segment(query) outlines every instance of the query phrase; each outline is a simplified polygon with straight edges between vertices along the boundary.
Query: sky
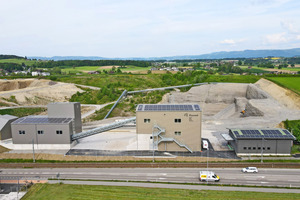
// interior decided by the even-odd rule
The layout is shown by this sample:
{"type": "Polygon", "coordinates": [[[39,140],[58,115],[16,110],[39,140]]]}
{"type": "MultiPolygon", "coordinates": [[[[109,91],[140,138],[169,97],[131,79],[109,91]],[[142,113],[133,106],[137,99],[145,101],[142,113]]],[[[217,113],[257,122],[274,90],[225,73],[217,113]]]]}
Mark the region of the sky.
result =
{"type": "Polygon", "coordinates": [[[188,55],[197,55],[221,51],[236,51],[250,49],[287,49],[300,47],[300,0],[294,0],[166,0],[25,0],[1,0],[0,9],[0,54],[10,54],[24,56],[96,56],[113,58],[120,57],[154,57],[188,55]]]}

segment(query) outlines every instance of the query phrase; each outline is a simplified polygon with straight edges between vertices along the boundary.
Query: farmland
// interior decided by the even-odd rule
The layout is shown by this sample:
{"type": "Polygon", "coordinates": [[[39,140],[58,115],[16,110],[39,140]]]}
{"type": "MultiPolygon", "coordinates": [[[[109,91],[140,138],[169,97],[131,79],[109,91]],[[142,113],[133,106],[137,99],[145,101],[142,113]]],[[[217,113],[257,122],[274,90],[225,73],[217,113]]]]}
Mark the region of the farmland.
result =
{"type": "Polygon", "coordinates": [[[39,61],[34,60],[22,59],[0,59],[0,63],[13,63],[20,64],[25,63],[23,64],[28,65],[30,66],[38,62],[39,61]]]}
{"type": "Polygon", "coordinates": [[[300,194],[286,193],[270,193],[231,191],[218,191],[200,190],[202,191],[194,190],[172,189],[153,188],[131,187],[106,186],[78,185],[56,184],[36,184],[31,187],[29,191],[22,199],[26,200],[45,199],[43,200],[70,199],[87,199],[85,200],[94,199],[141,199],[145,200],[156,199],[205,199],[209,200],[212,199],[250,199],[254,200],[259,199],[270,199],[274,200],[285,199],[300,199],[300,194]]]}
{"type": "Polygon", "coordinates": [[[279,85],[289,89],[297,93],[298,94],[300,94],[300,77],[272,77],[268,78],[268,79],[274,82],[279,85]]]}

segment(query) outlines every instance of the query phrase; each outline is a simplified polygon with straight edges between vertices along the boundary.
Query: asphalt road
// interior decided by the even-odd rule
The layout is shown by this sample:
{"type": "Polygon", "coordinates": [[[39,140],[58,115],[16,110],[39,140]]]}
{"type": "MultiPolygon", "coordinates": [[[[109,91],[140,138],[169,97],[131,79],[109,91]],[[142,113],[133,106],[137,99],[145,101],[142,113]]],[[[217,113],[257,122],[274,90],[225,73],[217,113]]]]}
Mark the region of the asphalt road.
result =
{"type": "MultiPolygon", "coordinates": [[[[142,181],[165,182],[188,183],[199,183],[199,171],[207,169],[185,168],[87,168],[55,168],[51,169],[43,168],[34,168],[32,169],[1,169],[0,176],[3,183],[6,180],[16,180],[18,176],[21,179],[36,179],[41,180],[58,177],[61,179],[80,179],[103,180],[142,181]]],[[[300,169],[259,169],[259,173],[255,174],[249,173],[242,173],[240,168],[226,168],[224,169],[217,168],[213,169],[210,169],[220,176],[220,184],[268,186],[291,187],[300,187],[300,169]]],[[[204,181],[200,184],[206,184],[204,181]]],[[[209,184],[215,184],[213,181],[209,184]]]]}

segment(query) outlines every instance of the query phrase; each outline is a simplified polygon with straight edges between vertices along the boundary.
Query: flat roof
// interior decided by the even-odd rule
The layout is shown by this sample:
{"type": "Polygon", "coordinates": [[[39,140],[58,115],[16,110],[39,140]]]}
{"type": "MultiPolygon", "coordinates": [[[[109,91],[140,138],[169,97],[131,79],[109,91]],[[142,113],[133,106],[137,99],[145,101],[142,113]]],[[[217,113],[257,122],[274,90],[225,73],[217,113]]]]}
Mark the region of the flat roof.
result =
{"type": "Polygon", "coordinates": [[[26,116],[28,117],[24,117],[20,118],[12,123],[13,124],[67,124],[71,122],[72,120],[72,118],[51,118],[43,116],[26,116]]]}
{"type": "Polygon", "coordinates": [[[233,133],[230,135],[237,139],[287,139],[294,140],[296,139],[288,130],[284,129],[275,128],[273,129],[231,129],[229,130],[233,133]]]}
{"type": "Polygon", "coordinates": [[[197,104],[139,104],[136,109],[137,112],[142,111],[201,111],[201,109],[199,105],[197,104]]]}

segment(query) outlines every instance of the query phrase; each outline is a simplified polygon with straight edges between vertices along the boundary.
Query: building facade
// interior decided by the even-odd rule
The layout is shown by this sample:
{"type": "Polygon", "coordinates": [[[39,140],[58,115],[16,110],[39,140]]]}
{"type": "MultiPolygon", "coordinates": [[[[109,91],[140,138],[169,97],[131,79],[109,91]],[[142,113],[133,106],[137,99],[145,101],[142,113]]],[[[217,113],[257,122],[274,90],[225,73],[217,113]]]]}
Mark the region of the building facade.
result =
{"type": "Polygon", "coordinates": [[[30,116],[26,117],[20,118],[11,124],[12,132],[13,144],[38,144],[36,145],[45,144],[71,144],[71,136],[73,132],[72,118],[50,118],[43,116],[30,116]]]}
{"type": "Polygon", "coordinates": [[[73,128],[76,134],[77,133],[82,132],[81,112],[81,107],[79,102],[58,102],[54,103],[51,103],[47,105],[48,113],[48,117],[51,118],[73,118],[74,122],[74,128],[73,128]]]}
{"type": "Polygon", "coordinates": [[[229,129],[229,134],[225,134],[224,138],[228,141],[228,143],[235,151],[238,156],[259,155],[290,155],[293,142],[295,138],[288,130],[284,129],[229,129]]]}
{"type": "Polygon", "coordinates": [[[11,123],[16,120],[18,119],[18,117],[10,115],[0,115],[0,140],[4,140],[7,139],[12,138],[11,127],[11,123]]]}
{"type": "Polygon", "coordinates": [[[177,105],[169,104],[141,104],[137,106],[136,113],[136,124],[137,134],[148,134],[152,136],[154,148],[160,151],[188,151],[192,152],[197,151],[201,151],[201,126],[202,114],[199,104],[175,104],[177,105]]]}

